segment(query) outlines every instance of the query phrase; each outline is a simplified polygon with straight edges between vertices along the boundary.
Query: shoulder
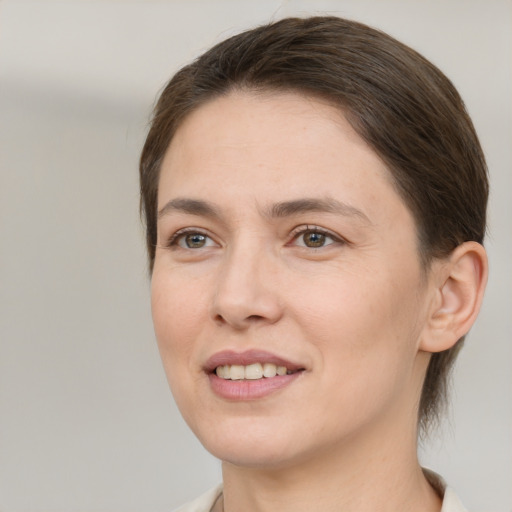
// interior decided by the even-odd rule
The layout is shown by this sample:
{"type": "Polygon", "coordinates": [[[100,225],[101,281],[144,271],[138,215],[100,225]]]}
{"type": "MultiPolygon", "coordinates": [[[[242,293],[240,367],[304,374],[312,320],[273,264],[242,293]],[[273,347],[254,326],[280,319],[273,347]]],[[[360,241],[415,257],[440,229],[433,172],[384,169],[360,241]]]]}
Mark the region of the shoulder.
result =
{"type": "MultiPolygon", "coordinates": [[[[447,486],[442,477],[432,471],[424,469],[424,472],[430,482],[443,497],[443,503],[441,512],[468,512],[459,499],[454,490],[447,486]]],[[[218,498],[222,493],[222,484],[219,485],[203,494],[194,500],[182,506],[173,512],[209,512],[218,498]]]]}
{"type": "Polygon", "coordinates": [[[453,489],[446,485],[446,483],[442,477],[429,469],[423,468],[423,471],[427,479],[430,483],[443,499],[441,512],[468,512],[461,502],[453,489]]]}
{"type": "Polygon", "coordinates": [[[173,512],[209,512],[213,506],[215,502],[222,493],[222,484],[219,485],[203,494],[194,500],[178,508],[173,512]]]}
{"type": "Polygon", "coordinates": [[[453,490],[448,486],[445,490],[441,512],[467,512],[467,509],[463,505],[453,490]]]}

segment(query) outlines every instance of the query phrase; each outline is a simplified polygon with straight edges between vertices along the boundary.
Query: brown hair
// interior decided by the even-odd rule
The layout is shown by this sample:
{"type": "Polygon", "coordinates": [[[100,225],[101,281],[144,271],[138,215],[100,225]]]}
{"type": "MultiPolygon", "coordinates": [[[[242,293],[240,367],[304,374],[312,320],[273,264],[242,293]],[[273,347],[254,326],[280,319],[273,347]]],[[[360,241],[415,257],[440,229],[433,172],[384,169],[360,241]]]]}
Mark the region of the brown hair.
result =
{"type": "MultiPolygon", "coordinates": [[[[289,18],[236,35],[218,44],[176,74],[164,89],[156,105],[151,125],[140,159],[141,210],[145,219],[150,272],[155,258],[158,184],[161,162],[174,134],[186,116],[205,102],[236,89],[272,91],[293,91],[325,99],[341,110],[356,131],[386,163],[399,193],[415,218],[418,234],[419,254],[426,269],[432,259],[446,256],[461,243],[472,240],[482,243],[485,231],[488,185],[486,164],[475,130],[457,91],[444,74],[418,53],[384,33],[359,23],[335,17],[311,17],[306,19],[289,18]]],[[[449,371],[462,344],[463,337],[452,349],[432,355],[423,387],[418,416],[423,428],[437,418],[445,399],[449,371]]]]}

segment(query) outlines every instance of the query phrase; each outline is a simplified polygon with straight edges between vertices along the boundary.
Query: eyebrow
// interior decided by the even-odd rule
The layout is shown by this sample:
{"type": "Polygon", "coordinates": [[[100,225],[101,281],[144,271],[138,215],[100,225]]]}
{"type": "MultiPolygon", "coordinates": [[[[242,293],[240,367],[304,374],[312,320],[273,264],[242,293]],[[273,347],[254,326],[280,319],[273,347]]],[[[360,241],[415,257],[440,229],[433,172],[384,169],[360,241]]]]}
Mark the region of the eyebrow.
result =
{"type": "MultiPolygon", "coordinates": [[[[326,213],[331,213],[348,217],[356,217],[371,225],[370,219],[366,216],[364,212],[348,204],[332,198],[302,198],[300,199],[276,203],[263,211],[263,215],[270,218],[284,218],[300,214],[313,212],[326,213]]],[[[190,198],[174,198],[167,202],[158,212],[158,219],[172,212],[179,212],[199,216],[209,217],[217,219],[221,219],[222,215],[219,209],[211,203],[206,201],[190,198]]]]}
{"type": "Polygon", "coordinates": [[[214,205],[205,201],[188,198],[176,198],[167,202],[158,212],[158,219],[172,212],[180,212],[198,216],[218,218],[222,217],[219,211],[214,205]]]}
{"type": "Polygon", "coordinates": [[[271,206],[266,215],[272,218],[282,218],[304,213],[314,212],[325,213],[332,213],[338,215],[350,217],[357,217],[371,225],[370,219],[366,216],[364,212],[348,204],[332,198],[304,198],[301,199],[277,203],[271,206]]]}

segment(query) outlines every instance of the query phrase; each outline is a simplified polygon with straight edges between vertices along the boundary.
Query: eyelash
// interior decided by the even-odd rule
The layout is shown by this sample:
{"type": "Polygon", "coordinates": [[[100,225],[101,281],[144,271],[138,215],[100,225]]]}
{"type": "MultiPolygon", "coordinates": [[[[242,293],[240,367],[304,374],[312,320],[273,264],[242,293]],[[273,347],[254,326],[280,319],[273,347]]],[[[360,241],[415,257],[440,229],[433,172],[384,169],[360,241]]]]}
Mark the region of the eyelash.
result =
{"type": "MultiPolygon", "coordinates": [[[[190,227],[188,228],[180,229],[171,236],[167,242],[166,247],[171,248],[177,248],[175,247],[181,248],[178,244],[180,240],[184,237],[189,234],[195,234],[200,235],[213,240],[213,238],[206,232],[202,230],[197,228],[190,227]]],[[[192,248],[188,248],[192,250],[192,248]]]]}
{"type": "MultiPolygon", "coordinates": [[[[317,226],[313,226],[308,225],[304,226],[300,226],[294,229],[291,234],[292,242],[294,242],[302,236],[303,236],[307,233],[313,233],[322,235],[329,238],[333,240],[333,243],[343,244],[347,242],[346,241],[332,232],[317,226]]],[[[307,246],[304,248],[313,249],[316,247],[310,247],[307,246]]],[[[323,245],[315,248],[322,248],[327,246],[323,245]]],[[[328,245],[332,244],[327,244],[328,245]]]]}
{"type": "MultiPolygon", "coordinates": [[[[312,233],[319,234],[330,239],[335,243],[339,243],[344,244],[346,241],[332,232],[316,226],[305,225],[307,226],[300,226],[294,229],[290,235],[291,242],[295,242],[299,238],[307,233],[312,233]]],[[[190,227],[188,228],[180,229],[171,236],[167,242],[166,247],[171,248],[183,248],[178,245],[180,240],[188,234],[196,234],[214,240],[207,232],[197,228],[190,227]]],[[[312,249],[325,247],[325,244],[317,247],[313,247],[303,246],[306,248],[312,249]]],[[[195,250],[192,248],[188,248],[186,249],[195,250]]]]}

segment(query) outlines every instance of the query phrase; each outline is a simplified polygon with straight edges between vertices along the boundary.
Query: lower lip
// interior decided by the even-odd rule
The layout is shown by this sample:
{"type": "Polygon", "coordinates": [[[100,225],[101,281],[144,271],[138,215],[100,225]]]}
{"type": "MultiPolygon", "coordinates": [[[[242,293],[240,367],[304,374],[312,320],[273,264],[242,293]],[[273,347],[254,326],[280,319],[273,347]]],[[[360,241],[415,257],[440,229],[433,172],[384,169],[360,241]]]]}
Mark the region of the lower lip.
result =
{"type": "Polygon", "coordinates": [[[270,395],[275,392],[289,385],[302,374],[302,370],[294,373],[275,377],[252,380],[232,380],[219,378],[215,373],[209,374],[209,379],[211,387],[214,393],[225,399],[236,401],[244,401],[260,399],[270,395]]]}

